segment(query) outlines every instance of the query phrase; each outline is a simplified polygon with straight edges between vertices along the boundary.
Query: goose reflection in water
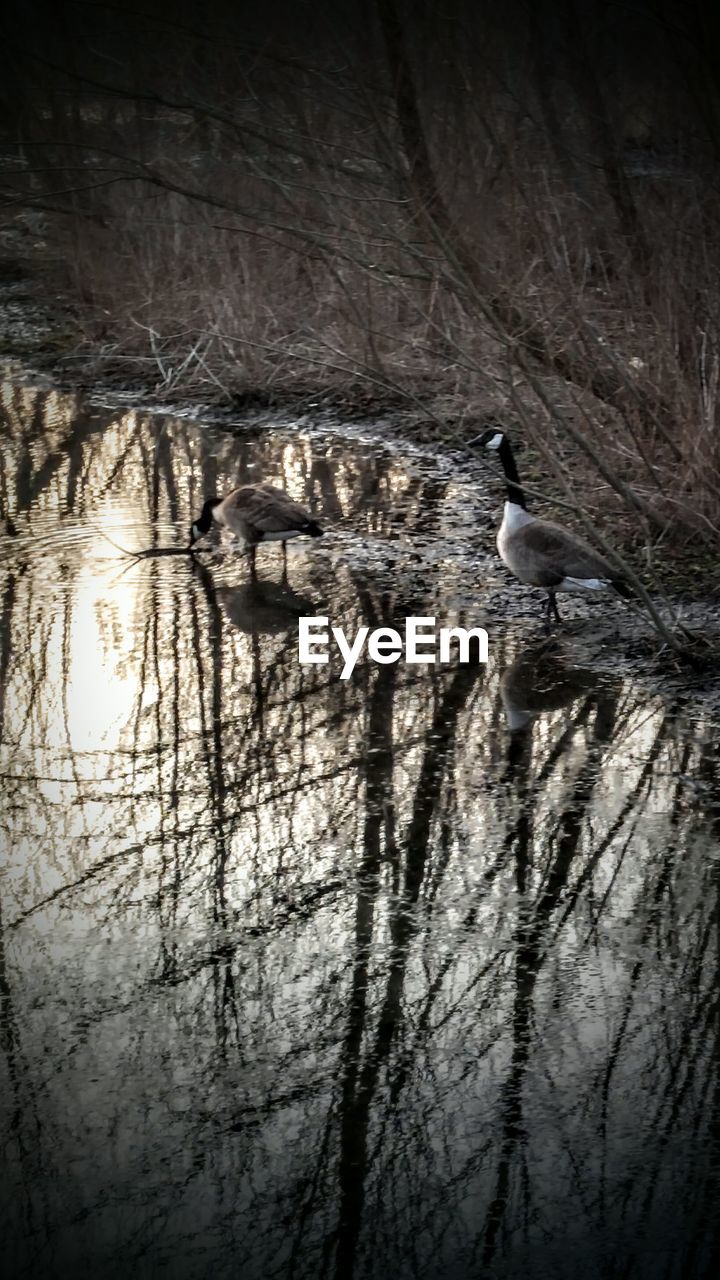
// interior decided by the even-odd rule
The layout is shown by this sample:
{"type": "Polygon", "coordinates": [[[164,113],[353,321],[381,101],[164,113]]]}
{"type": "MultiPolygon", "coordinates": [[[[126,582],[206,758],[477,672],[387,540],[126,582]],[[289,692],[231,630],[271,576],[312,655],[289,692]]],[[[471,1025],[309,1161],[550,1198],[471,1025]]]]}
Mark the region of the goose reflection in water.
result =
{"type": "Polygon", "coordinates": [[[280,635],[295,629],[299,616],[313,616],[319,608],[315,602],[285,586],[272,581],[256,578],[235,586],[221,584],[216,585],[208,568],[199,563],[194,566],[209,602],[219,608],[233,628],[249,635],[280,635]]]}
{"type": "Polygon", "coordinates": [[[271,582],[258,580],[235,587],[221,586],[216,588],[217,599],[226,617],[233,627],[247,634],[260,633],[270,635],[278,635],[295,628],[299,616],[315,614],[316,607],[312,601],[290,590],[285,590],[271,582]]]}
{"type": "Polygon", "coordinates": [[[598,675],[590,669],[569,666],[563,659],[561,650],[553,640],[530,646],[522,651],[512,664],[503,671],[500,681],[500,695],[508,728],[512,733],[523,731],[540,714],[557,710],[598,688],[598,675]]]}

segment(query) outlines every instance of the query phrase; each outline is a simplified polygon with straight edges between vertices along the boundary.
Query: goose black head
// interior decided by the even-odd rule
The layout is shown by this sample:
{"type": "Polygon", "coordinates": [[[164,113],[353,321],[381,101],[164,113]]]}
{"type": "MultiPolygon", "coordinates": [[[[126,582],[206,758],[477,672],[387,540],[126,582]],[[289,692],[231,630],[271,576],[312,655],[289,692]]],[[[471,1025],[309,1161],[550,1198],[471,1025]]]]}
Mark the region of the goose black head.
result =
{"type": "Polygon", "coordinates": [[[506,437],[504,431],[500,428],[495,426],[491,426],[478,436],[472,439],[467,443],[471,446],[494,450],[500,449],[506,437]]]}
{"type": "Polygon", "coordinates": [[[189,543],[191,548],[199,538],[208,533],[212,526],[214,508],[218,506],[221,500],[215,497],[205,499],[201,514],[195,522],[191,525],[189,543]]]}

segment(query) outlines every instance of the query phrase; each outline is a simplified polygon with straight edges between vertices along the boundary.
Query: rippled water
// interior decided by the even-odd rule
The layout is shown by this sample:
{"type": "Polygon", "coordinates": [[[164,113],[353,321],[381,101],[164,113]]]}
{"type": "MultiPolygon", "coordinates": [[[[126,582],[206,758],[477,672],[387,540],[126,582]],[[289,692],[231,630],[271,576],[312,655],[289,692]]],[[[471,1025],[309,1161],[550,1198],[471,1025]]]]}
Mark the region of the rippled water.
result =
{"type": "Polygon", "coordinates": [[[428,455],[301,424],[237,434],[115,410],[89,409],[69,395],[5,387],[0,497],[11,524],[0,546],[0,675],[3,781],[0,988],[4,1249],[13,1277],[368,1277],[695,1278],[715,1274],[720,1126],[720,887],[717,725],[581,663],[566,642],[547,648],[530,614],[503,625],[503,575],[492,553],[491,520],[499,498],[428,455]],[[286,584],[277,546],[258,551],[259,585],[252,586],[244,560],[219,545],[203,556],[127,561],[117,549],[181,544],[205,494],[258,478],[280,483],[324,517],[326,538],[290,543],[286,584]],[[418,615],[489,627],[489,666],[358,665],[351,680],[340,681],[340,663],[298,665],[297,616],[326,613],[349,633],[418,615]]]}

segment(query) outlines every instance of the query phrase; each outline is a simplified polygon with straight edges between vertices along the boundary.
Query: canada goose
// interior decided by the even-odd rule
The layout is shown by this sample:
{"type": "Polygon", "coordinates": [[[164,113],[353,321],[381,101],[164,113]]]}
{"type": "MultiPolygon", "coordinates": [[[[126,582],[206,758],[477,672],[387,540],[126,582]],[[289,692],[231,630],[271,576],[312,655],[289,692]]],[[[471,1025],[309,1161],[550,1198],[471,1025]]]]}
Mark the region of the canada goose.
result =
{"type": "Polygon", "coordinates": [[[205,500],[201,514],[191,527],[189,546],[193,546],[198,539],[209,532],[214,522],[229,529],[236,539],[242,541],[250,553],[251,573],[255,576],[255,554],[257,545],[262,542],[282,541],[284,574],[287,567],[286,540],[304,534],[314,537],[321,536],[323,531],[306,510],[282,491],[269,484],[245,485],[233,491],[224,498],[210,497],[205,500]]]}
{"type": "Polygon", "coordinates": [[[583,538],[555,523],[537,518],[528,512],[510,442],[502,429],[490,428],[469,443],[498,452],[506,478],[508,495],[497,537],[499,556],[515,576],[524,584],[544,588],[548,595],[546,625],[549,630],[552,617],[559,623],[560,619],[556,598],[556,591],[587,591],[594,592],[613,589],[626,599],[632,595],[631,590],[606,559],[594,550],[583,538]]]}

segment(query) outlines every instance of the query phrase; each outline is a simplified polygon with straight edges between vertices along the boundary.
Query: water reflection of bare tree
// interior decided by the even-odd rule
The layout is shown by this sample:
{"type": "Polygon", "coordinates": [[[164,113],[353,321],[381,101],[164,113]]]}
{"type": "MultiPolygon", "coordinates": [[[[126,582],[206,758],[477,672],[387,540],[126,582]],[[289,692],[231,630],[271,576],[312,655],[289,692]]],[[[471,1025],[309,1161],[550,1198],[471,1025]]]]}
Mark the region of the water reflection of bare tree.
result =
{"type": "MultiPolygon", "coordinates": [[[[491,1267],[510,1200],[513,1164],[517,1164],[518,1220],[528,1220],[533,1193],[526,1149],[527,1132],[523,1112],[523,1090],[534,1036],[534,995],[543,965],[551,953],[548,945],[553,937],[552,921],[567,888],[573,861],[577,855],[582,828],[589,815],[593,792],[601,775],[602,759],[612,743],[618,692],[604,687],[598,694],[587,696],[581,717],[592,707],[594,714],[587,755],[560,810],[547,846],[554,851],[533,894],[533,872],[540,860],[530,844],[530,812],[536,802],[529,781],[532,747],[521,756],[522,768],[516,778],[521,815],[515,826],[515,879],[518,906],[514,948],[514,990],[512,1016],[512,1050],[509,1068],[500,1092],[499,1118],[502,1134],[494,1192],[488,1208],[482,1240],[482,1267],[491,1267]]],[[[503,674],[500,685],[511,731],[509,758],[514,765],[520,764],[515,752],[517,735],[527,740],[531,716],[572,704],[593,682],[588,672],[567,667],[545,646],[522,653],[503,674]]]]}
{"type": "Polygon", "coordinates": [[[301,668],[297,660],[297,612],[327,612],[346,630],[397,623],[406,613],[444,616],[449,591],[466,571],[432,557],[384,572],[363,565],[363,549],[377,538],[417,546],[454,528],[453,487],[384,450],[267,432],[240,440],[134,414],[78,419],[73,401],[14,392],[6,398],[2,496],[20,531],[4,544],[0,628],[0,734],[8,874],[1,879],[0,1040],[10,1085],[3,1139],[23,1166],[17,1274],[48,1262],[66,1239],[87,1241],[86,1270],[102,1271],[102,1216],[112,1213],[125,1267],[153,1267],[191,1247],[198,1272],[264,1274],[417,1275],[488,1270],[569,1280],[602,1237],[609,1274],[662,1275],[650,1253],[653,1231],[662,1238],[669,1275],[692,1237],[695,1273],[707,1272],[718,1243],[710,1211],[717,1193],[718,1077],[718,758],[715,729],[624,685],[572,670],[559,653],[523,654],[495,636],[490,668],[359,664],[351,680],[341,681],[337,662],[301,668]],[[120,576],[94,531],[127,528],[141,546],[183,534],[199,493],[232,484],[242,475],[266,477],[331,512],[345,550],[293,555],[293,592],[246,580],[243,563],[217,553],[196,570],[182,558],[141,562],[120,576]],[[163,1243],[148,1236],[146,1205],[152,1201],[164,1222],[163,1243]],[[551,1247],[569,1217],[583,1246],[551,1247]],[[198,1202],[207,1207],[208,1237],[196,1228],[198,1202]]]}
{"type": "MultiPolygon", "coordinates": [[[[370,756],[366,770],[364,854],[359,873],[353,980],[343,1058],[339,1176],[340,1196],[334,1274],[344,1277],[353,1274],[363,1211],[368,1161],[368,1131],[371,1108],[392,1047],[403,1025],[402,1004],[411,940],[420,926],[415,913],[424,881],[434,823],[442,821],[441,800],[451,772],[457,722],[483,668],[467,665],[458,669],[443,694],[427,732],[411,811],[404,834],[396,836],[393,785],[393,696],[395,667],[382,667],[376,676],[370,702],[367,739],[370,756]],[[367,1033],[368,970],[373,934],[373,919],[380,869],[380,830],[384,822],[386,854],[397,874],[388,925],[389,943],[383,996],[378,1008],[376,1025],[362,1058],[360,1046],[367,1033]]],[[[389,624],[393,619],[372,617],[372,625],[389,624]]]]}

